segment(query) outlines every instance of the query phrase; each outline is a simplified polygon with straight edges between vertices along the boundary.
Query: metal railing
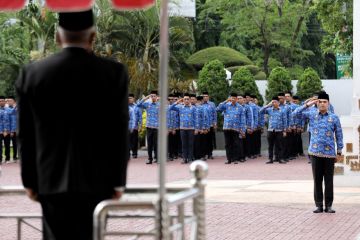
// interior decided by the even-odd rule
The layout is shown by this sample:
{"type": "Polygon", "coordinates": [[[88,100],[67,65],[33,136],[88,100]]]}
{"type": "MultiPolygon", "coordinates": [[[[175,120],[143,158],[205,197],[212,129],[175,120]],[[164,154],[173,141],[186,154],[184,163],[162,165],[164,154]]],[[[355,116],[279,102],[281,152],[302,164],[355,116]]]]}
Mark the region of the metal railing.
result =
{"type": "Polygon", "coordinates": [[[208,167],[206,163],[202,161],[196,161],[190,165],[190,169],[193,175],[192,184],[192,188],[186,189],[174,189],[168,188],[164,203],[157,195],[158,188],[138,189],[137,193],[145,192],[154,194],[154,199],[146,201],[126,201],[106,200],[98,204],[94,212],[94,240],[103,240],[108,236],[132,236],[136,239],[143,236],[151,236],[155,239],[160,239],[164,240],[173,239],[176,235],[176,239],[185,240],[185,226],[189,224],[191,228],[190,235],[190,240],[205,240],[205,180],[208,171],[208,167]],[[155,223],[155,227],[146,231],[141,232],[137,231],[106,231],[107,219],[116,218],[148,218],[153,219],[155,223]],[[139,209],[150,210],[151,214],[136,214],[132,215],[126,214],[121,214],[121,211],[137,210],[139,209]],[[192,215],[185,215],[185,203],[192,200],[192,215]],[[174,206],[177,210],[177,215],[171,215],[168,210],[174,206]],[[160,228],[158,219],[162,218],[162,225],[160,228]]]}
{"type": "MultiPolygon", "coordinates": [[[[131,186],[125,190],[124,199],[120,200],[107,200],[99,203],[94,212],[94,240],[103,240],[107,236],[132,236],[136,239],[142,236],[151,236],[155,239],[172,239],[185,240],[186,236],[185,225],[191,225],[190,240],[205,240],[205,180],[208,171],[208,167],[206,163],[202,161],[196,161],[190,165],[190,169],[193,175],[191,182],[192,188],[174,187],[170,187],[166,188],[167,195],[166,196],[165,207],[161,208],[159,206],[161,203],[157,195],[158,187],[154,186],[150,187],[146,186],[131,186]],[[153,219],[155,224],[154,228],[144,232],[134,231],[123,231],[121,232],[107,231],[106,227],[108,219],[153,219]],[[185,215],[185,203],[192,200],[192,214],[185,215]],[[158,222],[161,213],[163,222],[162,227],[159,227],[158,222]],[[177,208],[177,215],[168,211],[172,208],[177,208]],[[140,210],[147,210],[151,213],[136,213],[140,210]],[[148,200],[144,200],[146,195],[150,196],[148,200]],[[130,215],[129,211],[136,211],[130,215]],[[161,235],[159,231],[162,231],[161,235]]],[[[0,213],[0,219],[16,219],[17,223],[17,239],[21,240],[22,232],[22,225],[24,224],[40,232],[42,230],[26,220],[35,219],[41,220],[42,217],[40,213],[0,213]]],[[[22,186],[0,186],[0,196],[10,196],[25,195],[26,193],[22,186]]]]}

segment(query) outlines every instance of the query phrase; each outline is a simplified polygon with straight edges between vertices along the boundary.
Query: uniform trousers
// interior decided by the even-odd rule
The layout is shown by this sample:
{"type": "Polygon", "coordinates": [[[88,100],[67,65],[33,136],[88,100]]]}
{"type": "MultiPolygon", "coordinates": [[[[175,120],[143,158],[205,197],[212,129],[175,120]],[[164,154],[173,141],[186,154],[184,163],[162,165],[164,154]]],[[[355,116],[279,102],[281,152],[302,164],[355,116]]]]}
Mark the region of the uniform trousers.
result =
{"type": "Polygon", "coordinates": [[[171,158],[171,159],[175,157],[176,155],[177,157],[177,148],[176,135],[176,131],[174,135],[171,131],[168,136],[168,146],[169,158],[171,158]]]}
{"type": "Polygon", "coordinates": [[[331,207],[333,202],[333,180],[334,172],[335,158],[325,158],[313,156],[310,156],[312,164],[312,168],[314,183],[314,199],[316,207],[323,207],[324,196],[325,194],[325,207],[331,207]],[[323,180],[325,187],[325,191],[323,194],[323,180]]]}
{"type": "Polygon", "coordinates": [[[273,131],[268,131],[267,140],[268,138],[268,147],[269,159],[272,160],[273,160],[274,156],[274,149],[275,151],[275,159],[276,161],[281,160],[281,153],[282,135],[283,134],[280,130],[279,132],[273,131]]]}
{"type": "Polygon", "coordinates": [[[135,129],[130,133],[130,148],[132,152],[132,156],[137,156],[138,154],[138,131],[139,130],[135,129]]]}
{"type": "Polygon", "coordinates": [[[239,136],[239,132],[238,132],[234,130],[224,130],[225,143],[225,147],[227,160],[231,162],[239,160],[239,156],[238,149],[240,145],[239,136]]]}
{"type": "Polygon", "coordinates": [[[93,212],[98,203],[104,200],[112,198],[112,193],[104,193],[96,195],[90,194],[63,193],[61,194],[41,195],[38,197],[42,207],[43,217],[43,239],[48,240],[67,240],[71,239],[92,240],[93,230],[93,212]]]}
{"type": "Polygon", "coordinates": [[[183,158],[186,160],[193,160],[193,151],[194,137],[194,130],[189,129],[181,129],[180,132],[182,143],[182,150],[183,158]]]}
{"type": "Polygon", "coordinates": [[[204,157],[206,155],[205,150],[205,134],[197,134],[195,135],[194,136],[194,158],[196,159],[200,159],[204,157]]]}
{"type": "Polygon", "coordinates": [[[147,135],[148,153],[148,158],[151,160],[153,160],[153,156],[152,154],[154,150],[154,155],[156,160],[157,158],[157,134],[158,130],[154,128],[147,128],[147,135]]]}

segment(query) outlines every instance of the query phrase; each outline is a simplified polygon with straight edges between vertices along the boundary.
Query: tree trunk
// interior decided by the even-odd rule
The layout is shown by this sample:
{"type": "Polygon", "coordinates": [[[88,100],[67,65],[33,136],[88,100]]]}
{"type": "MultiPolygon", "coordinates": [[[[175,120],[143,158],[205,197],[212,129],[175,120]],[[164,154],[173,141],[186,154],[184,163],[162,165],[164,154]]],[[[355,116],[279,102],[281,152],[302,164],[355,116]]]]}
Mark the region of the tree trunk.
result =
{"type": "Polygon", "coordinates": [[[264,60],[263,67],[267,77],[268,75],[269,77],[269,71],[268,64],[270,56],[270,47],[266,45],[264,45],[264,60]]]}

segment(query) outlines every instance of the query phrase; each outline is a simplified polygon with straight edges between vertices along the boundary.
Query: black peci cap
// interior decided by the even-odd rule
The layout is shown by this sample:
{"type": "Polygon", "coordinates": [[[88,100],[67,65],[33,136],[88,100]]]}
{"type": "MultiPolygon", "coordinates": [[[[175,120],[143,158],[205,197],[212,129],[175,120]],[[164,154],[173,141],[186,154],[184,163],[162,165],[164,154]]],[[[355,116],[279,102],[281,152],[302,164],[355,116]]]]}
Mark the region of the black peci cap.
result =
{"type": "Polygon", "coordinates": [[[199,101],[203,100],[203,96],[198,96],[196,97],[198,101],[199,101]]]}
{"type": "Polygon", "coordinates": [[[299,100],[299,96],[295,95],[293,96],[293,100],[299,100]]]}
{"type": "Polygon", "coordinates": [[[284,96],[286,95],[282,92],[278,93],[278,96],[284,96]]]}
{"type": "Polygon", "coordinates": [[[237,97],[238,95],[238,94],[233,92],[233,93],[230,94],[231,97],[237,97]]]}
{"type": "Polygon", "coordinates": [[[127,96],[129,97],[133,97],[134,99],[134,94],[131,93],[127,96]]]}
{"type": "Polygon", "coordinates": [[[279,98],[276,96],[275,96],[271,99],[274,100],[279,101],[279,98]]]}
{"type": "Polygon", "coordinates": [[[323,92],[318,94],[318,99],[324,99],[329,101],[329,95],[327,93],[323,92]]]}
{"type": "Polygon", "coordinates": [[[94,26],[94,20],[93,11],[91,10],[86,10],[88,11],[76,12],[63,12],[59,13],[59,26],[68,31],[71,31],[76,32],[85,30],[93,26],[94,26]]]}

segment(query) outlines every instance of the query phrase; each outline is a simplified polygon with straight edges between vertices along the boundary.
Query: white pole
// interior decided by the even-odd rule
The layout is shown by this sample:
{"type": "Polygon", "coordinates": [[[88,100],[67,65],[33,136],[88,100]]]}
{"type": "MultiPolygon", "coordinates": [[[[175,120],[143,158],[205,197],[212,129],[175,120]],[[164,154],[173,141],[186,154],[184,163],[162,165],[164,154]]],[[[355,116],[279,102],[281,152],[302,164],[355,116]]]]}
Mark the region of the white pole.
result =
{"type": "Polygon", "coordinates": [[[166,114],[167,110],[168,82],[168,57],[169,53],[168,40],[168,0],[161,0],[160,21],[160,77],[159,81],[160,95],[160,118],[158,136],[158,155],[157,153],[159,164],[159,210],[158,208],[159,214],[159,227],[160,239],[168,239],[167,226],[167,208],[166,203],[165,172],[165,168],[167,157],[167,151],[168,141],[167,137],[168,133],[167,124],[167,118],[166,114]]]}

